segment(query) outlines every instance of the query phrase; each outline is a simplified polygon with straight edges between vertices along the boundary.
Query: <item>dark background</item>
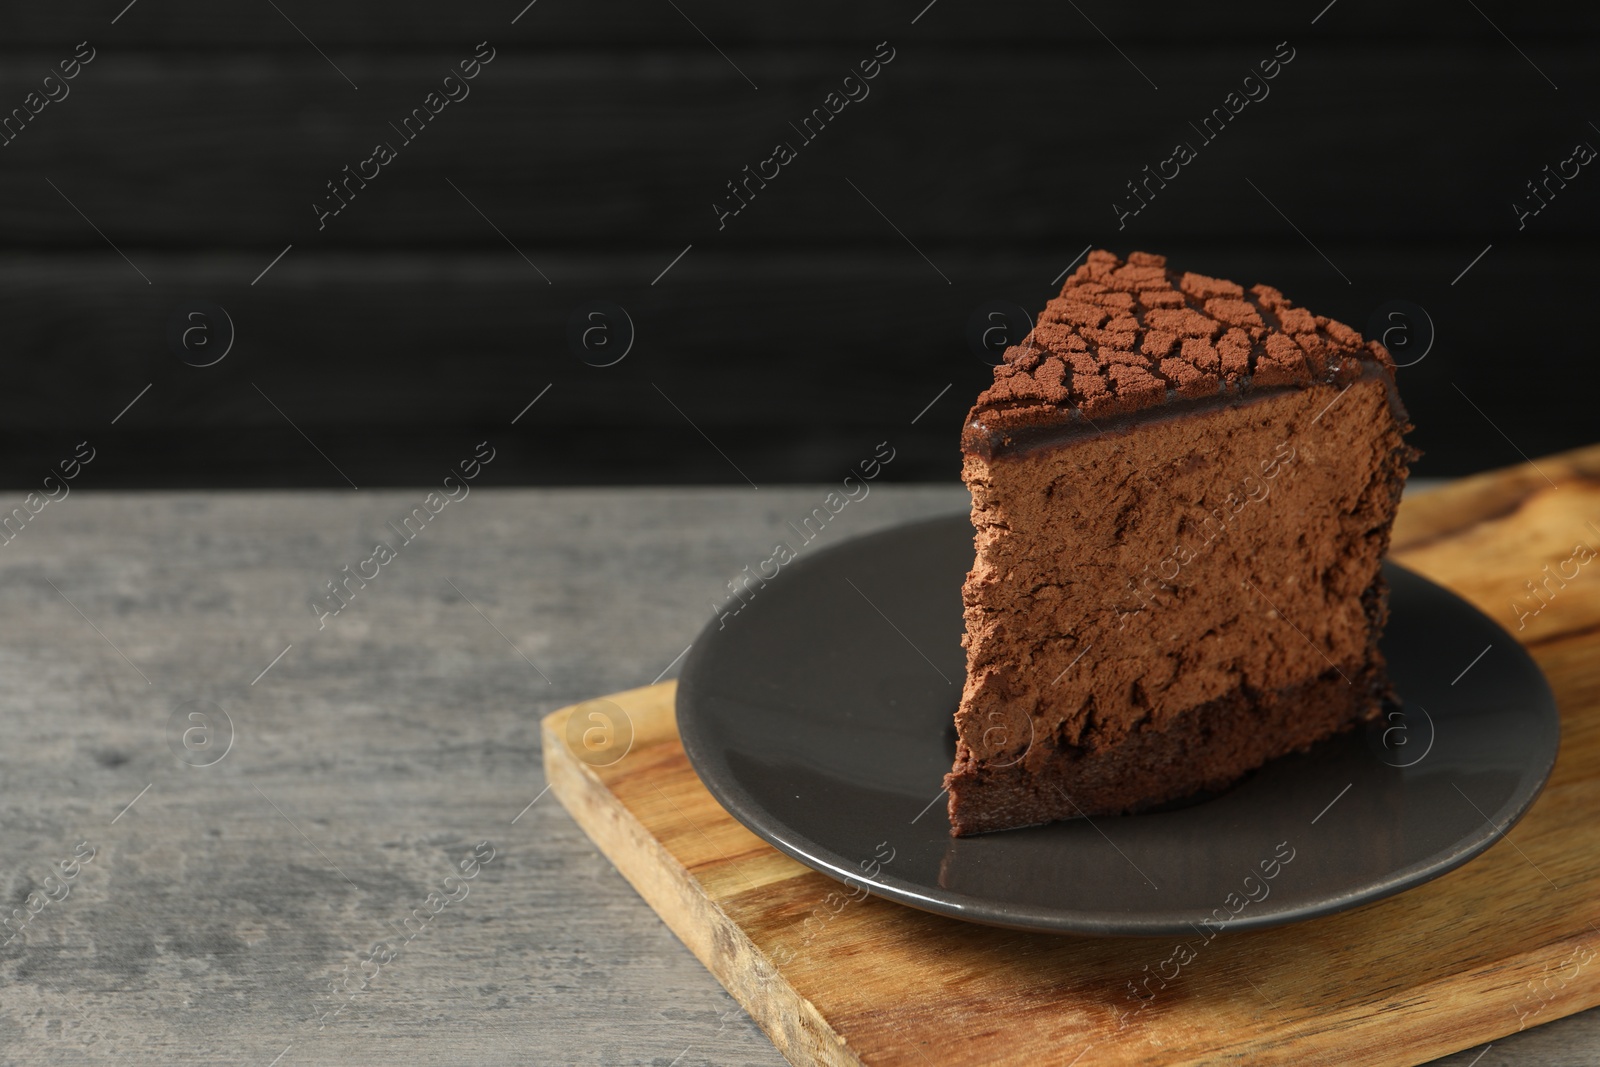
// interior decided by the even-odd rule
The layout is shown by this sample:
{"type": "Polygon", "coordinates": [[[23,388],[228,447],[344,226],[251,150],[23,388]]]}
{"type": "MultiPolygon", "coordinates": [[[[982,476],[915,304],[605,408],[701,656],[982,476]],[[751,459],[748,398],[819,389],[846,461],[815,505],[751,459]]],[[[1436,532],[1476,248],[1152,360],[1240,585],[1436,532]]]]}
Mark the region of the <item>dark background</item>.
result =
{"type": "Polygon", "coordinates": [[[1357,1],[1159,7],[1105,3],[739,3],[732,0],[371,2],[99,0],[8,7],[0,20],[0,112],[9,112],[85,39],[98,55],[0,154],[1,479],[29,487],[86,438],[98,452],[80,487],[433,484],[480,439],[495,445],[497,483],[834,481],[886,439],[898,450],[890,479],[954,479],[960,418],[990,373],[965,338],[973,310],[997,298],[1037,311],[1085,246],[1164,252],[1173,267],[1277,286],[1299,303],[1365,330],[1373,310],[1396,298],[1424,307],[1438,332],[1431,351],[1400,376],[1428,476],[1463,474],[1595,440],[1594,260],[1600,163],[1589,165],[1519,231],[1513,201],[1580,141],[1596,145],[1596,11],[1472,0],[1404,6],[1357,1]],[[1212,145],[1120,232],[1111,206],[1145,164],[1154,165],[1285,39],[1296,56],[1212,145]],[[744,165],[756,163],[885,39],[895,60],[720,232],[712,207],[744,165]],[[597,298],[625,307],[637,332],[627,357],[611,367],[586,366],[567,342],[573,309],[597,298]],[[195,299],[224,307],[237,332],[227,358],[209,368],[187,366],[167,338],[174,310],[195,299]],[[412,145],[390,129],[484,39],[497,57],[412,145]],[[400,155],[319,233],[312,205],[382,139],[400,155]]]}

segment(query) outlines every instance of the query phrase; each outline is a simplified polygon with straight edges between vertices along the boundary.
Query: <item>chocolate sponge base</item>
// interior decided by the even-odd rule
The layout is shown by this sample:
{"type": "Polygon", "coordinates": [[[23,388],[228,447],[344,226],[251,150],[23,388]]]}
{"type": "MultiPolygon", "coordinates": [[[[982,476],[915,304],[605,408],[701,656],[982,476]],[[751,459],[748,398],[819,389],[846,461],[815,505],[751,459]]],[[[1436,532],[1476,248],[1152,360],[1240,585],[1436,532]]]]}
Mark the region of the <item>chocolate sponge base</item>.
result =
{"type": "Polygon", "coordinates": [[[1301,685],[1265,694],[1242,688],[1184,713],[1159,728],[1136,728],[1116,743],[1096,751],[1072,746],[1052,746],[1044,756],[1004,767],[985,766],[959,749],[954,770],[945,778],[954,835],[962,836],[1077,817],[1131,813],[1203,792],[1221,790],[1276,757],[1307,749],[1315,742],[1378,716],[1388,689],[1382,660],[1374,652],[1374,662],[1346,665],[1301,685]]]}

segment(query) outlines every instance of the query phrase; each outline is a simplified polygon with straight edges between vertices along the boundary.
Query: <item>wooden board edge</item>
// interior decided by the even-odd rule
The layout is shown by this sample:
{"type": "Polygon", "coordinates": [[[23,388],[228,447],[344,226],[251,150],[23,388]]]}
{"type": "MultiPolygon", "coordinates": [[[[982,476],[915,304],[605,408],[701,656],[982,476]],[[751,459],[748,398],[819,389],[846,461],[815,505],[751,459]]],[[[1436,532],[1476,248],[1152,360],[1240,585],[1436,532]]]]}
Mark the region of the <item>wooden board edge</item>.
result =
{"type": "MultiPolygon", "coordinates": [[[[571,752],[565,741],[566,720],[581,704],[558,709],[541,720],[543,763],[549,788],[580,827],[654,911],[747,1012],[790,1063],[803,1067],[866,1067],[811,1002],[800,996],[742,929],[706,895],[693,876],[608,789],[594,770],[571,752]]],[[[672,689],[673,682],[601,697],[622,707],[662,699],[661,689],[672,689]]]]}

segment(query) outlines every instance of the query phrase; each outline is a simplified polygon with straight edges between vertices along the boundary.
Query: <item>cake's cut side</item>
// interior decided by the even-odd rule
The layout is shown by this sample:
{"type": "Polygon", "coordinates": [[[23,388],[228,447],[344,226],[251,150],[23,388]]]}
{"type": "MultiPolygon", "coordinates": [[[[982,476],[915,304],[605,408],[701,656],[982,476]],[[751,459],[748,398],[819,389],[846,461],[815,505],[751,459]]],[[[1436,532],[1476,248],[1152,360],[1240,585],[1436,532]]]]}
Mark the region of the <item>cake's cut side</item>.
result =
{"type": "MultiPolygon", "coordinates": [[[[959,751],[947,780],[952,831],[961,835],[1079,816],[1133,811],[1229,784],[1259,765],[1378,714],[1389,684],[1377,643],[1387,614],[1380,566],[1410,455],[1385,353],[1329,320],[1298,319],[1279,295],[1266,291],[1291,324],[1311,326],[1304,344],[1271,309],[1232,295],[1238,305],[1191,307],[1193,292],[1232,284],[1170,275],[1151,256],[1128,266],[1101,252],[1069,282],[1065,294],[1117,303],[1137,334],[1102,324],[1040,336],[1012,351],[967,425],[964,477],[973,494],[976,560],[964,588],[968,671],[957,721],[959,751]],[[1256,315],[1255,336],[1242,329],[1242,360],[1231,389],[1223,358],[1207,363],[1228,333],[1219,311],[1243,318],[1256,315]],[[1169,343],[1149,319],[1180,293],[1184,318],[1154,318],[1189,330],[1194,344],[1169,343]],[[1179,389],[1185,377],[1163,357],[1210,373],[1210,388],[1179,389]],[[1134,356],[1113,344],[1179,351],[1179,356],[1134,356]],[[1158,393],[1137,390],[1144,377],[1163,383],[1158,393]]],[[[1091,322],[1099,314],[1076,307],[1064,313],[1091,322]]]]}
{"type": "Polygon", "coordinates": [[[952,821],[959,836],[1098,814],[1133,812],[1205,791],[1220,791],[1273,758],[1302,749],[1367,717],[1369,697],[1382,685],[1381,664],[1373,663],[1351,677],[1355,692],[1337,672],[1294,687],[1262,693],[1241,688],[1183,713],[1163,729],[1136,729],[1120,742],[1103,748],[1044,746],[1038,759],[986,769],[958,766],[949,779],[960,800],[952,821]]]}

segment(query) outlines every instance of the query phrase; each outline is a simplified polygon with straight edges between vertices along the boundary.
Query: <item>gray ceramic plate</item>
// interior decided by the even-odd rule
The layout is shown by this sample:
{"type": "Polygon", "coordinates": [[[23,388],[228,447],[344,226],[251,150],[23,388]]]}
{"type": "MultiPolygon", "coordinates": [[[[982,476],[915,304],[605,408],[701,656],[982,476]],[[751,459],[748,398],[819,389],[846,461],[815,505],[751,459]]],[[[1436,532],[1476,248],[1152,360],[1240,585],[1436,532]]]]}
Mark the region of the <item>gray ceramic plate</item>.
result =
{"type": "Polygon", "coordinates": [[[1536,665],[1507,633],[1459,597],[1391,563],[1391,620],[1382,646],[1405,706],[1371,728],[1276,761],[1218,797],[1163,812],[1095,818],[953,840],[939,787],[954,751],[953,715],[963,682],[961,583],[972,562],[972,531],[965,516],[950,516],[853,540],[785,566],[736,616],[713,622],[695,643],[678,688],[677,718],[685,751],[710,792],[742,823],[779,849],[817,870],[889,899],[956,918],[1012,928],[1101,935],[1149,935],[1273,926],[1323,915],[1383,898],[1446,873],[1493,845],[1533,803],[1553,767],[1560,735],[1554,698],[1536,665]]]}

